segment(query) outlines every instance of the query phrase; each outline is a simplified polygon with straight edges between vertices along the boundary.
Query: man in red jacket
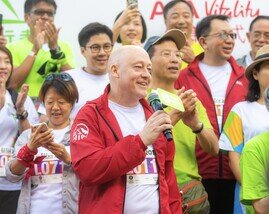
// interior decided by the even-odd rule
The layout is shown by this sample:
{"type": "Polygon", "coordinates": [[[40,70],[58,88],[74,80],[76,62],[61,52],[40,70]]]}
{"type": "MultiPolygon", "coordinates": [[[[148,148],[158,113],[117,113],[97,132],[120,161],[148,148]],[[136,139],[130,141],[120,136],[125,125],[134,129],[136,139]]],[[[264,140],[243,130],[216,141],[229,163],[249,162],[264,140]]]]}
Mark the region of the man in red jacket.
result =
{"type": "Polygon", "coordinates": [[[180,196],[173,167],[173,161],[175,150],[173,142],[168,142],[162,133],[166,129],[172,129],[171,121],[168,114],[163,111],[157,111],[153,113],[145,98],[151,78],[151,64],[148,54],[139,46],[124,46],[111,53],[108,65],[110,83],[101,97],[89,102],[79,111],[73,124],[70,137],[72,162],[74,169],[80,180],[79,207],[79,213],[168,213],[182,213],[180,196]]]}
{"type": "MultiPolygon", "coordinates": [[[[180,74],[175,86],[179,88],[183,86],[187,89],[191,88],[196,92],[199,99],[206,109],[210,120],[217,136],[219,137],[227,116],[233,105],[245,99],[247,85],[247,81],[245,77],[243,68],[239,66],[231,55],[235,44],[236,35],[233,31],[228,21],[228,17],[223,15],[212,15],[203,19],[197,24],[196,31],[196,35],[201,45],[204,49],[204,53],[198,55],[192,63],[184,70],[180,74]]],[[[210,213],[217,214],[223,213],[228,214],[233,213],[233,208],[234,190],[235,182],[234,177],[230,169],[227,155],[220,151],[218,157],[208,156],[202,149],[198,143],[196,146],[196,153],[200,174],[203,179],[203,183],[208,194],[211,209],[210,213]]]]}

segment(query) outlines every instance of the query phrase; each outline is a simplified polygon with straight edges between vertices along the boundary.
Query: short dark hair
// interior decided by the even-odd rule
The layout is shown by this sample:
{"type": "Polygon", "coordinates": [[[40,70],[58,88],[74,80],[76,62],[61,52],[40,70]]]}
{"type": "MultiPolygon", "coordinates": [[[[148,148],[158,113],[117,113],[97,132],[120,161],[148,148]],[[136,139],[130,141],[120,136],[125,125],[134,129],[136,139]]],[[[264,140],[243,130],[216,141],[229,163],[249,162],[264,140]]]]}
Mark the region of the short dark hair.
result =
{"type": "Polygon", "coordinates": [[[203,36],[205,36],[209,34],[211,30],[211,22],[216,19],[219,20],[228,21],[229,19],[229,17],[225,15],[211,15],[204,18],[200,21],[198,23],[196,27],[196,31],[195,31],[197,39],[198,39],[203,36]]]}
{"type": "MultiPolygon", "coordinates": [[[[66,101],[74,106],[75,102],[77,102],[79,97],[79,95],[76,84],[75,83],[71,76],[71,80],[69,81],[64,81],[59,78],[54,78],[53,80],[47,81],[45,80],[41,88],[39,94],[39,98],[43,103],[47,92],[50,88],[54,88],[59,95],[63,96],[63,97],[66,101]]],[[[70,74],[66,73],[67,74],[69,75],[70,74]]]]}
{"type": "Polygon", "coordinates": [[[269,22],[269,16],[261,15],[258,16],[251,21],[249,28],[249,32],[252,31],[253,26],[257,21],[262,20],[268,20],[269,22]]]}
{"type": "Polygon", "coordinates": [[[106,34],[109,38],[111,41],[112,44],[113,42],[113,33],[111,29],[105,25],[101,24],[97,22],[92,22],[94,23],[91,23],[82,28],[83,29],[79,32],[78,39],[78,40],[80,47],[85,47],[86,45],[89,41],[92,36],[100,34],[106,34]]]}
{"type": "Polygon", "coordinates": [[[192,14],[193,16],[193,10],[192,6],[188,1],[182,0],[175,0],[168,2],[164,7],[163,12],[163,16],[165,20],[167,17],[167,13],[168,15],[169,10],[177,4],[180,3],[184,3],[189,7],[192,14]]]}
{"type": "MultiPolygon", "coordinates": [[[[252,74],[249,79],[248,90],[246,98],[246,100],[250,102],[254,102],[258,100],[260,97],[261,96],[260,91],[260,86],[258,80],[254,79],[253,75],[253,71],[252,74]]],[[[255,70],[258,72],[260,72],[260,69],[262,62],[259,63],[252,69],[255,70]]]]}
{"type": "MultiPolygon", "coordinates": [[[[146,23],[142,15],[140,15],[141,19],[142,27],[143,31],[141,41],[141,43],[144,43],[145,39],[146,41],[147,35],[147,28],[146,23]]],[[[122,10],[116,17],[114,21],[114,23],[117,21],[123,12],[122,10]]],[[[120,34],[117,39],[118,44],[119,43],[122,43],[122,41],[120,37],[120,34]]]]}
{"type": "Polygon", "coordinates": [[[56,12],[57,8],[57,6],[55,1],[53,0],[26,0],[24,6],[24,13],[26,14],[31,12],[32,8],[36,5],[41,2],[44,2],[48,4],[53,6],[56,12]]]}
{"type": "Polygon", "coordinates": [[[11,72],[9,77],[6,83],[6,87],[9,88],[10,80],[13,70],[13,60],[12,55],[8,48],[7,48],[4,46],[0,45],[0,52],[4,52],[8,57],[11,65],[11,72]]]}

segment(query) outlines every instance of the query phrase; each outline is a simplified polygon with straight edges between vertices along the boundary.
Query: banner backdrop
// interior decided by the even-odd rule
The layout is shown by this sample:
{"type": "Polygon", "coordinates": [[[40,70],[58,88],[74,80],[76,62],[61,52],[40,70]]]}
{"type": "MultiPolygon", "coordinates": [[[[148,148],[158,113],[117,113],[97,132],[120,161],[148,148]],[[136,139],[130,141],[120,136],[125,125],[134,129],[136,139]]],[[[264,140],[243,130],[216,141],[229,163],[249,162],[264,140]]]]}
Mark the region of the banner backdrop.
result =
{"type": "MultiPolygon", "coordinates": [[[[91,22],[100,22],[109,26],[112,27],[116,15],[126,7],[126,0],[56,0],[58,7],[55,19],[56,26],[61,28],[60,31],[60,39],[69,43],[73,49],[78,66],[85,64],[84,59],[81,55],[77,39],[78,34],[82,27],[91,22]]],[[[231,17],[231,24],[237,34],[236,45],[233,54],[236,58],[245,54],[250,48],[246,35],[247,30],[248,32],[250,21],[258,15],[269,15],[269,4],[268,0],[190,0],[189,2],[193,5],[194,11],[194,27],[200,19],[211,14],[223,14],[231,17]]],[[[24,22],[24,14],[23,10],[24,0],[2,0],[0,3],[0,11],[3,15],[4,21],[4,34],[10,42],[20,39],[28,35],[29,31],[27,26],[24,22]]],[[[163,7],[169,0],[158,1],[156,0],[138,0],[139,8],[146,21],[148,30],[148,37],[161,34],[165,31],[165,27],[163,17],[163,7]]]]}

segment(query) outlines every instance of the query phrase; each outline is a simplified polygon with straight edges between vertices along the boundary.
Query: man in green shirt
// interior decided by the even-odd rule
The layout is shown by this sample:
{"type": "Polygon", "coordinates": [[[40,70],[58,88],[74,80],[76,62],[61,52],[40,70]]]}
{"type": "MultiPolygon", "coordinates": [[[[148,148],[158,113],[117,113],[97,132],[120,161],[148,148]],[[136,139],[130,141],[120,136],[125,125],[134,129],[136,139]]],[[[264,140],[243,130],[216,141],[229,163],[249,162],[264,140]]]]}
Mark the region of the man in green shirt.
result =
{"type": "MultiPolygon", "coordinates": [[[[185,108],[185,112],[180,112],[177,110],[166,108],[165,110],[169,112],[174,127],[173,130],[173,135],[176,151],[174,162],[174,166],[177,178],[177,182],[180,190],[183,190],[183,208],[187,208],[189,213],[208,213],[209,209],[209,204],[207,200],[207,195],[200,181],[201,178],[199,174],[195,154],[195,150],[196,138],[207,153],[214,155],[218,154],[218,141],[209,122],[206,111],[202,105],[201,102],[197,101],[196,94],[191,90],[184,91],[182,88],[180,95],[185,108]],[[197,204],[191,202],[197,199],[197,204]],[[184,191],[184,189],[189,189],[189,191],[184,191]],[[194,184],[193,188],[190,187],[194,184]]],[[[179,50],[185,45],[185,36],[179,29],[173,29],[168,31],[161,37],[151,37],[147,42],[144,47],[148,53],[152,62],[152,69],[151,73],[152,77],[151,84],[151,89],[161,88],[169,92],[177,94],[180,93],[174,89],[174,83],[178,77],[180,70],[181,62],[179,50]]]]}
{"type": "Polygon", "coordinates": [[[13,57],[14,71],[11,78],[11,88],[20,88],[23,83],[27,83],[29,86],[29,95],[34,98],[38,96],[40,88],[47,74],[51,72],[58,72],[68,70],[72,68],[74,64],[71,48],[65,43],[58,40],[59,29],[54,24],[54,17],[56,13],[57,6],[54,0],[26,0],[24,6],[25,20],[30,29],[30,33],[29,37],[7,45],[11,52],[13,57]]]}

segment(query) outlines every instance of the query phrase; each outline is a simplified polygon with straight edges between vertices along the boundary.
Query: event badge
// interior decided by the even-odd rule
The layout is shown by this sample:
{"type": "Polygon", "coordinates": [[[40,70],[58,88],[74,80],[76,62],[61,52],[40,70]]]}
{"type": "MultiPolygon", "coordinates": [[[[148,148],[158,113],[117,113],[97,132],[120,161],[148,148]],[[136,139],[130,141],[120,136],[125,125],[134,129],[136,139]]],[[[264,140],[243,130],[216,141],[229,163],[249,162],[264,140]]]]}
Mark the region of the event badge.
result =
{"type": "Polygon", "coordinates": [[[14,148],[10,147],[0,147],[0,177],[6,177],[5,166],[10,159],[11,159],[14,152],[14,148]]]}
{"type": "Polygon", "coordinates": [[[128,172],[126,176],[127,180],[127,185],[156,185],[158,182],[158,173],[157,169],[156,158],[154,149],[152,145],[149,145],[146,151],[146,157],[144,161],[138,166],[136,167],[132,170],[128,172]]]}
{"type": "Polygon", "coordinates": [[[156,91],[162,104],[166,105],[167,106],[171,107],[180,111],[183,112],[185,111],[183,104],[179,96],[176,94],[171,93],[159,88],[158,87],[156,91]]]}

